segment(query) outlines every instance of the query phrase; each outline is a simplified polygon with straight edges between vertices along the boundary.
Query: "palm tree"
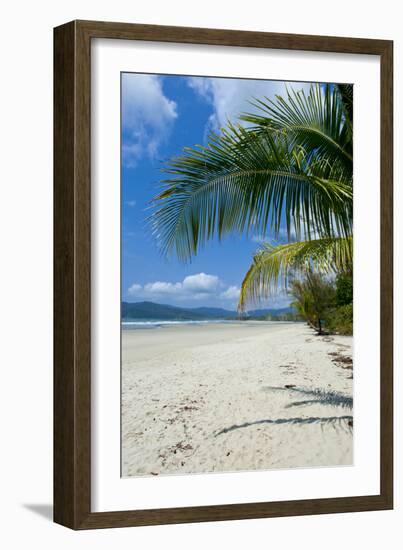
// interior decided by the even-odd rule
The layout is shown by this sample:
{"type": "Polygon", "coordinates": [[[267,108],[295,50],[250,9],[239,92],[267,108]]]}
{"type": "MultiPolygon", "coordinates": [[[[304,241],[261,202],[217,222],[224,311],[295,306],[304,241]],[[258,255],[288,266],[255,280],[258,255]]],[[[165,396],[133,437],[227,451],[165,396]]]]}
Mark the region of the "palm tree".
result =
{"type": "Polygon", "coordinates": [[[316,331],[316,328],[314,323],[312,301],[312,297],[310,293],[306,292],[306,289],[302,280],[296,280],[291,284],[290,291],[295,300],[290,304],[301,318],[305,319],[308,325],[316,331]]]}
{"type": "Polygon", "coordinates": [[[335,288],[330,282],[325,280],[320,274],[312,272],[308,269],[303,280],[294,280],[290,286],[290,294],[294,296],[295,300],[292,305],[296,310],[319,335],[323,334],[323,321],[327,318],[332,307],[334,307],[336,299],[336,292],[335,288]]]}
{"type": "Polygon", "coordinates": [[[353,204],[352,165],[352,86],[311,85],[309,94],[287,90],[287,98],[254,100],[255,113],[240,116],[245,126],[230,123],[217,134],[210,134],[207,146],[196,146],[184,149],[183,155],[170,161],[166,169],[170,177],[162,182],[163,188],[154,200],[155,209],[151,219],[152,229],[164,254],[175,253],[181,260],[188,260],[200,250],[207,241],[215,237],[219,239],[232,232],[264,236],[269,232],[272,238],[278,239],[281,228],[286,228],[289,243],[277,245],[264,243],[256,253],[242,284],[239,309],[244,310],[247,303],[266,297],[282,282],[286,288],[289,274],[313,269],[325,272],[350,270],[352,263],[352,220],[353,204]]]}

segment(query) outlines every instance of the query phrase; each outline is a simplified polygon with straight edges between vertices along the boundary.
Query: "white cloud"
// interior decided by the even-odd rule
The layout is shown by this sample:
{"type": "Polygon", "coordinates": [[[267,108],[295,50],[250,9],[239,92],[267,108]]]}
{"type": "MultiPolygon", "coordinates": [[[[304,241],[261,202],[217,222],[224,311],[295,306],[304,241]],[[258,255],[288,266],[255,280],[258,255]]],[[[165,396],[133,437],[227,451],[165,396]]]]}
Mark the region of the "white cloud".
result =
{"type": "Polygon", "coordinates": [[[142,285],[135,283],[130,286],[127,291],[127,295],[138,300],[143,300],[158,301],[165,300],[169,303],[180,303],[189,305],[203,301],[210,304],[217,304],[223,307],[236,307],[239,296],[239,288],[235,286],[228,286],[217,276],[201,272],[197,274],[187,276],[180,282],[155,281],[142,285]]]}
{"type": "Polygon", "coordinates": [[[182,283],[184,290],[191,292],[200,293],[214,293],[222,284],[218,276],[210,275],[203,273],[198,274],[185,277],[182,283]]]}
{"type": "Polygon", "coordinates": [[[128,295],[133,297],[149,299],[172,298],[179,300],[197,300],[214,297],[224,285],[217,276],[200,273],[185,277],[182,282],[173,282],[159,281],[153,282],[142,285],[135,283],[128,289],[128,295]]]}
{"type": "Polygon", "coordinates": [[[128,290],[128,294],[131,295],[135,296],[142,291],[142,285],[134,283],[134,284],[131,285],[128,290]]]}
{"type": "Polygon", "coordinates": [[[236,286],[229,286],[225,291],[221,292],[220,297],[223,299],[225,299],[238,302],[240,292],[240,288],[236,286]]]}
{"type": "Polygon", "coordinates": [[[201,97],[210,103],[214,109],[214,113],[211,115],[207,124],[207,130],[219,131],[221,127],[225,126],[228,120],[237,121],[240,114],[246,112],[252,112],[257,109],[249,103],[255,99],[262,99],[266,97],[274,99],[276,94],[285,96],[286,92],[286,84],[296,90],[304,89],[307,94],[311,85],[308,83],[286,83],[279,81],[221,78],[199,77],[189,77],[187,81],[189,86],[201,97]]]}
{"type": "Polygon", "coordinates": [[[206,77],[189,77],[187,81],[189,86],[193,89],[200,95],[206,99],[210,100],[212,95],[212,82],[214,79],[206,77]]]}
{"type": "MultiPolygon", "coordinates": [[[[177,282],[158,281],[147,283],[143,285],[136,283],[132,284],[127,291],[127,296],[132,299],[139,301],[143,300],[170,304],[175,305],[181,305],[185,307],[194,307],[200,305],[204,305],[215,306],[235,310],[239,301],[240,288],[235,285],[227,285],[217,276],[204,273],[198,273],[184,278],[183,281],[177,282]]],[[[262,308],[279,308],[288,306],[291,298],[280,291],[279,294],[272,297],[259,304],[251,304],[249,308],[250,310],[262,308]]]]}
{"type": "Polygon", "coordinates": [[[125,143],[122,149],[124,163],[128,166],[134,166],[138,159],[144,155],[153,157],[157,154],[159,146],[169,137],[173,123],[177,116],[177,105],[175,101],[171,100],[164,95],[161,77],[153,75],[149,75],[125,73],[122,77],[122,125],[126,136],[125,143]]]}
{"type": "MultiPolygon", "coordinates": [[[[182,283],[174,283],[158,281],[153,283],[149,283],[144,286],[144,292],[147,294],[165,295],[176,294],[182,290],[182,283]]],[[[137,287],[140,285],[132,285],[137,287]]],[[[130,290],[133,288],[132,286],[130,290]]]]}

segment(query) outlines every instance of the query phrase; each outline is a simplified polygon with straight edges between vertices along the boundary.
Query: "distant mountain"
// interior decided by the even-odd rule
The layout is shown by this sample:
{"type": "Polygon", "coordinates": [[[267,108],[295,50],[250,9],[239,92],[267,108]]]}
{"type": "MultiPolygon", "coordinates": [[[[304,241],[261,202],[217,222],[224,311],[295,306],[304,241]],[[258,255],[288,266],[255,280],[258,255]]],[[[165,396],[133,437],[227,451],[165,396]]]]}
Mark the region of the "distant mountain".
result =
{"type": "MultiPolygon", "coordinates": [[[[185,308],[145,301],[133,303],[129,302],[122,302],[122,320],[126,321],[133,320],[156,320],[160,321],[165,320],[209,320],[218,319],[229,320],[238,318],[238,312],[221,308],[209,307],[185,308]]],[[[289,307],[277,309],[263,309],[253,310],[248,312],[248,317],[260,317],[270,315],[276,316],[286,313],[292,313],[293,309],[289,307]]]]}
{"type": "Polygon", "coordinates": [[[146,319],[154,319],[158,321],[163,321],[167,320],[180,321],[204,319],[207,317],[190,309],[171,306],[164,304],[156,304],[153,302],[137,302],[133,303],[129,302],[122,302],[122,318],[124,321],[146,319]]]}
{"type": "Polygon", "coordinates": [[[295,313],[295,310],[291,307],[286,307],[282,308],[273,308],[263,309],[251,310],[247,312],[248,316],[251,317],[258,317],[270,315],[276,316],[290,313],[295,313]]]}
{"type": "Polygon", "coordinates": [[[196,308],[191,308],[191,311],[201,315],[209,317],[216,318],[238,317],[237,312],[221,308],[209,307],[200,307],[196,308]]]}

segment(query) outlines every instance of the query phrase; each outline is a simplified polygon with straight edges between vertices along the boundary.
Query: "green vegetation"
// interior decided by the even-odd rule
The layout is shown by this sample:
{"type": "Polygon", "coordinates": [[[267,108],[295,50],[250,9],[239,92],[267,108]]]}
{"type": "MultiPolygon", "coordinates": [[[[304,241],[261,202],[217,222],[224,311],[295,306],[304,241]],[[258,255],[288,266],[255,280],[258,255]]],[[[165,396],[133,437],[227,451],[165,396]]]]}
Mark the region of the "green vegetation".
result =
{"type": "Polygon", "coordinates": [[[353,335],[353,303],[340,306],[332,311],[327,320],[327,327],[329,332],[341,334],[346,335],[353,335]]]}
{"type": "Polygon", "coordinates": [[[291,280],[302,287],[294,290],[301,314],[321,332],[324,324],[330,326],[330,321],[325,322],[326,312],[333,311],[345,327],[347,311],[337,309],[347,305],[348,288],[341,285],[339,290],[312,273],[347,276],[352,270],[353,238],[353,193],[352,130],[353,126],[352,85],[311,85],[310,93],[288,91],[287,98],[257,100],[253,103],[258,112],[245,114],[239,118],[249,126],[229,124],[218,134],[210,134],[207,146],[196,146],[185,149],[183,155],[170,161],[166,170],[171,177],[163,182],[163,188],[156,198],[151,223],[163,254],[175,253],[181,260],[187,260],[201,249],[207,241],[215,237],[221,238],[232,232],[266,236],[278,241],[281,228],[286,227],[288,242],[283,244],[264,243],[257,251],[242,283],[238,310],[245,311],[247,304],[268,297],[279,289],[279,283],[288,288],[291,280]],[[299,302],[298,293],[306,294],[299,302]],[[338,302],[338,291],[343,302],[338,302]]]}
{"type": "Polygon", "coordinates": [[[352,304],[353,300],[353,279],[352,274],[344,274],[342,273],[337,276],[336,281],[336,301],[338,306],[342,306],[352,304]]]}
{"type": "Polygon", "coordinates": [[[306,277],[302,280],[295,280],[291,285],[290,293],[294,296],[295,300],[292,305],[307,322],[313,328],[320,334],[323,334],[325,320],[329,311],[334,307],[335,301],[335,289],[333,285],[325,280],[318,273],[307,272],[306,277]]]}
{"type": "Polygon", "coordinates": [[[299,313],[295,312],[295,313],[291,312],[287,312],[285,313],[276,315],[272,314],[266,316],[265,320],[270,321],[280,321],[293,322],[297,322],[302,320],[302,318],[299,313]]]}
{"type": "Polygon", "coordinates": [[[352,273],[348,274],[339,274],[336,279],[335,283],[336,291],[336,302],[335,306],[327,317],[327,326],[329,331],[336,332],[340,334],[349,335],[353,334],[353,278],[352,273]]]}
{"type": "Polygon", "coordinates": [[[247,320],[268,321],[294,322],[297,322],[303,320],[300,314],[291,312],[285,312],[283,313],[272,313],[264,315],[248,315],[247,320]]]}
{"type": "Polygon", "coordinates": [[[318,334],[329,333],[335,333],[349,335],[353,333],[353,292],[352,294],[353,283],[352,276],[345,274],[338,275],[334,281],[327,280],[319,274],[308,271],[303,280],[295,280],[291,283],[289,291],[294,296],[295,300],[292,305],[296,310],[318,334]]]}

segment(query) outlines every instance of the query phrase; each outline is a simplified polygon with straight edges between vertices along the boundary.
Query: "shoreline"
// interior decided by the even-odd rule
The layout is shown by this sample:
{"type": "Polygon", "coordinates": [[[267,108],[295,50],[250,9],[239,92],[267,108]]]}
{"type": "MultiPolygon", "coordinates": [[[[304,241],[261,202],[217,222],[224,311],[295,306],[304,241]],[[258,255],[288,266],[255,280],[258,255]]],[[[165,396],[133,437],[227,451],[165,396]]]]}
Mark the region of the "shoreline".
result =
{"type": "Polygon", "coordinates": [[[352,336],[317,336],[304,323],[251,321],[237,323],[208,323],[204,325],[183,324],[166,326],[153,330],[122,330],[122,476],[134,476],[237,471],[284,468],[350,465],[353,461],[352,365],[350,359],[352,352],[352,336]]]}

